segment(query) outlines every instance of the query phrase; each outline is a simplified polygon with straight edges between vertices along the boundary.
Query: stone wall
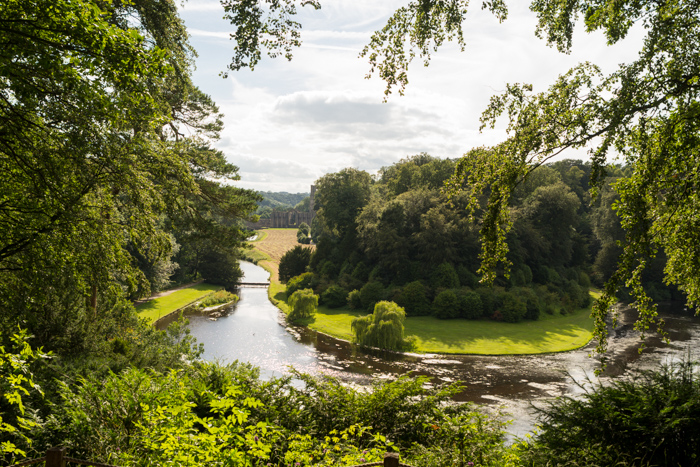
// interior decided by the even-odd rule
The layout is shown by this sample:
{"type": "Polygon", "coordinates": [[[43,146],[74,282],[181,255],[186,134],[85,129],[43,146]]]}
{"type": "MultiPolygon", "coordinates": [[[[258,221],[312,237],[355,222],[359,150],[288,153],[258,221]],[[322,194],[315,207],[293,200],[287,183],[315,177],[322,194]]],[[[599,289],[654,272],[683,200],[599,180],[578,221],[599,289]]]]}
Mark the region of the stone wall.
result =
{"type": "Polygon", "coordinates": [[[261,219],[256,223],[246,222],[246,226],[252,229],[269,228],[298,228],[301,223],[305,223],[310,226],[315,214],[314,207],[315,185],[312,184],[310,192],[309,212],[303,212],[292,209],[285,211],[272,211],[270,219],[261,219]]]}

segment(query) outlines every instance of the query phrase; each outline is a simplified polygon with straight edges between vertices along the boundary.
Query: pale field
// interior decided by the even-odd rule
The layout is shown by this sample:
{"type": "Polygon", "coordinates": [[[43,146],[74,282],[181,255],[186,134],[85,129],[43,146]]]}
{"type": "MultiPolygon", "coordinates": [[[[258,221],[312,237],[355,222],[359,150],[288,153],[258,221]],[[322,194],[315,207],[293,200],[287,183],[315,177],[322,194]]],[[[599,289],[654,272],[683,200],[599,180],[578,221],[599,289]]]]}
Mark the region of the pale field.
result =
{"type": "MultiPolygon", "coordinates": [[[[259,261],[259,264],[267,269],[271,272],[271,280],[278,281],[278,273],[279,261],[284,254],[299,244],[296,237],[297,229],[292,228],[288,229],[266,229],[257,231],[260,239],[250,243],[254,249],[264,253],[271,260],[259,261]]],[[[315,249],[315,245],[301,245],[303,246],[315,249]]]]}

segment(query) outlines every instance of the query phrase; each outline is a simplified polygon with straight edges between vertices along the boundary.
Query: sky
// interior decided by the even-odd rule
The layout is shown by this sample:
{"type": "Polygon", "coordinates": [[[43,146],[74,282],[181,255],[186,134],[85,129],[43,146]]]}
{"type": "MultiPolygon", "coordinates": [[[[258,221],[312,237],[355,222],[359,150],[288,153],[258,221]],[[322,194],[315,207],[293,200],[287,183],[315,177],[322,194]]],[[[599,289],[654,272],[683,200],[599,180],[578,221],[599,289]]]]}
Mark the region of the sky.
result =
{"type": "MultiPolygon", "coordinates": [[[[418,58],[409,66],[409,82],[404,97],[395,92],[383,103],[385,83],[377,77],[364,79],[369,70],[368,59],[357,57],[375,30],[381,29],[393,12],[409,0],[321,0],[323,9],[302,8],[299,16],[303,45],[294,51],[293,60],[263,57],[253,70],[230,71],[227,79],[220,76],[232,58],[234,42],[228,38],[235,28],[223,19],[224,9],[217,0],[190,0],[179,10],[198,56],[193,77],[194,83],[213,98],[224,115],[225,130],[215,146],[224,152],[228,160],[239,167],[240,187],[264,191],[308,192],[311,184],[322,176],[351,166],[375,174],[380,168],[421,152],[442,158],[457,158],[473,147],[494,145],[506,138],[505,124],[479,132],[479,119],[491,96],[503,92],[507,83],[531,83],[536,91],[545,91],[557,77],[583,61],[593,62],[607,74],[636,58],[643,36],[641,28],[634,28],[624,41],[610,47],[601,33],[586,34],[581,28],[575,33],[572,54],[562,54],[535,36],[536,17],[522,0],[509,2],[509,18],[501,24],[488,12],[479,9],[480,2],[473,2],[464,26],[466,49],[462,53],[456,44],[447,44],[434,53],[427,69],[418,58]]],[[[585,151],[564,153],[561,157],[585,158],[585,151]]]]}

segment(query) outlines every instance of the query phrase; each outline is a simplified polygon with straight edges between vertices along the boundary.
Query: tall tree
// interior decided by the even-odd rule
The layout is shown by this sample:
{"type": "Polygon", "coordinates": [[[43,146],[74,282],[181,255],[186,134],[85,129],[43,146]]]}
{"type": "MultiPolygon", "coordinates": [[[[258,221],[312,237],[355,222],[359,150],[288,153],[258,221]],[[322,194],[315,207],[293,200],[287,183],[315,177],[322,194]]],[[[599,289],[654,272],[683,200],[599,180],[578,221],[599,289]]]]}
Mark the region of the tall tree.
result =
{"type": "Polygon", "coordinates": [[[220,184],[237,178],[236,168],[208,146],[221,128],[220,116],[211,99],[193,86],[189,77],[193,56],[183,24],[172,1],[97,2],[88,0],[26,1],[4,0],[0,9],[0,174],[0,303],[8,323],[20,316],[32,316],[32,320],[83,319],[97,311],[99,294],[107,308],[145,278],[131,252],[137,250],[152,263],[170,256],[173,245],[170,234],[163,229],[163,216],[203,217],[198,208],[203,205],[226,215],[243,215],[254,206],[253,193],[220,184]]]}

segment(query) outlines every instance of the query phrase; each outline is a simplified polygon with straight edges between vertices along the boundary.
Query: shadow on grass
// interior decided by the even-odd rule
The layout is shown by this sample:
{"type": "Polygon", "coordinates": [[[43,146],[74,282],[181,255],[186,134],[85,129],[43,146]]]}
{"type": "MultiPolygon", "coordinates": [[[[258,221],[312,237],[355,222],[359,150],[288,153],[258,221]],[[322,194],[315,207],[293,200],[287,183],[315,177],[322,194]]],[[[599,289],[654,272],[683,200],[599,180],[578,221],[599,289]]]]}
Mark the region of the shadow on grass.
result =
{"type": "Polygon", "coordinates": [[[154,300],[150,300],[148,301],[143,303],[135,306],[135,310],[139,313],[143,313],[151,311],[158,309],[158,307],[154,300]]]}

